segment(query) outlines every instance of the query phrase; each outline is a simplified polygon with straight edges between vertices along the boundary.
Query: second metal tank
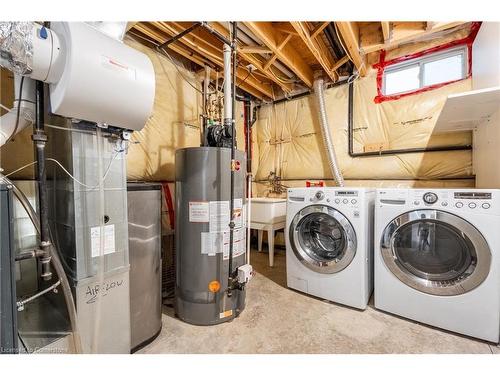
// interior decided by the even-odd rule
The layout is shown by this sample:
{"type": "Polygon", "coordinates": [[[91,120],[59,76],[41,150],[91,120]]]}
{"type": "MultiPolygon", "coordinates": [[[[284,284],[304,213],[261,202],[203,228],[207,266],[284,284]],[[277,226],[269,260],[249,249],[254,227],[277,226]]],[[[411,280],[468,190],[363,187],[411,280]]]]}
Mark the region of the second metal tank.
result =
{"type": "MultiPolygon", "coordinates": [[[[176,286],[175,309],[176,315],[186,322],[198,325],[213,325],[233,319],[245,308],[245,291],[237,289],[228,294],[229,244],[231,149],[214,147],[195,147],[176,150],[176,220],[175,224],[176,238],[176,286]]],[[[236,150],[235,157],[241,167],[234,175],[234,208],[233,213],[235,225],[234,234],[232,272],[245,263],[246,244],[244,210],[245,204],[245,153],[236,150]]]]}

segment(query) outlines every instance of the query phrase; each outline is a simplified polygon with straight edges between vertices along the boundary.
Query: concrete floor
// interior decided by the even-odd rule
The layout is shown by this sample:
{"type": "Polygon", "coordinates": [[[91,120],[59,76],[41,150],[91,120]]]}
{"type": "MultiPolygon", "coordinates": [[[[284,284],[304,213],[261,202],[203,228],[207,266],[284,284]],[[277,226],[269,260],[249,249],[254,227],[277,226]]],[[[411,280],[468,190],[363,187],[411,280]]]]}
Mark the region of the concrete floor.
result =
{"type": "Polygon", "coordinates": [[[257,272],[256,276],[250,283],[247,290],[247,306],[240,316],[231,322],[209,327],[192,326],[175,318],[172,308],[164,307],[162,332],[157,339],[143,349],[138,353],[243,353],[247,354],[262,353],[471,353],[500,354],[500,347],[481,341],[450,333],[375,310],[372,302],[366,311],[360,311],[308,296],[286,288],[286,267],[284,250],[279,250],[275,255],[275,265],[272,269],[268,265],[268,253],[252,252],[252,263],[257,272]]]}

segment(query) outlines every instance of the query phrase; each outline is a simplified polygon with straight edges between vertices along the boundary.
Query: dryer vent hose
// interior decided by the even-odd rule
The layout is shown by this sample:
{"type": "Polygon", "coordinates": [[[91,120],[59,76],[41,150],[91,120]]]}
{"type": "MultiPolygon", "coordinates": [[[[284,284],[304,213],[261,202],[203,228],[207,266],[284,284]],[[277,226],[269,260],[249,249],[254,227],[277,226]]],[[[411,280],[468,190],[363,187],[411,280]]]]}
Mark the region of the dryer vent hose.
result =
{"type": "Polygon", "coordinates": [[[344,180],[339,167],[330,131],[328,121],[324,97],[324,82],[322,78],[319,78],[314,81],[314,89],[321,129],[323,140],[327,155],[331,171],[337,185],[343,187],[344,185],[344,180]]]}

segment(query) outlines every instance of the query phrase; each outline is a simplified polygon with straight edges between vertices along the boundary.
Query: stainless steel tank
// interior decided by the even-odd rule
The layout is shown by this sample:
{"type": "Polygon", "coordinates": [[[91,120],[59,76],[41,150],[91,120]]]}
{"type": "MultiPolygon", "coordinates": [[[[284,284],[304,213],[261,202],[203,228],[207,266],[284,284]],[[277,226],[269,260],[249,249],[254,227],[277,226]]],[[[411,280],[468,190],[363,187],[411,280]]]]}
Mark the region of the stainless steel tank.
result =
{"type": "MultiPolygon", "coordinates": [[[[176,150],[176,212],[175,230],[176,240],[176,285],[175,312],[178,317],[186,322],[198,325],[212,325],[228,321],[239,315],[245,305],[245,290],[233,290],[230,297],[226,291],[228,286],[229,256],[229,217],[231,158],[231,149],[212,147],[194,147],[176,150]]],[[[246,252],[245,227],[245,154],[237,149],[234,157],[240,164],[240,169],[234,173],[234,214],[235,220],[233,258],[232,271],[245,263],[246,252]]]]}

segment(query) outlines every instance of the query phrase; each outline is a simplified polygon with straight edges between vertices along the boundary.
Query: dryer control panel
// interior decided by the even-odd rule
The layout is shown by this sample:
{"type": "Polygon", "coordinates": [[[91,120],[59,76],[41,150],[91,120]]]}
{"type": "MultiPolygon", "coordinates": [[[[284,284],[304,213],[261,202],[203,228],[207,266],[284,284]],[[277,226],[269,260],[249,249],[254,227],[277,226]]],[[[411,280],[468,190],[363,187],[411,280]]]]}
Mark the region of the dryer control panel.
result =
{"type": "Polygon", "coordinates": [[[410,198],[410,204],[414,207],[431,208],[445,208],[465,210],[490,210],[492,206],[492,192],[476,191],[463,191],[435,190],[431,191],[419,190],[415,190],[410,198]]]}
{"type": "Polygon", "coordinates": [[[497,203],[499,192],[498,190],[491,190],[479,189],[471,190],[437,189],[427,190],[421,189],[381,189],[377,191],[377,201],[379,205],[404,206],[414,209],[428,209],[432,208],[437,209],[444,209],[474,212],[494,213],[495,209],[500,208],[497,203]]]}

